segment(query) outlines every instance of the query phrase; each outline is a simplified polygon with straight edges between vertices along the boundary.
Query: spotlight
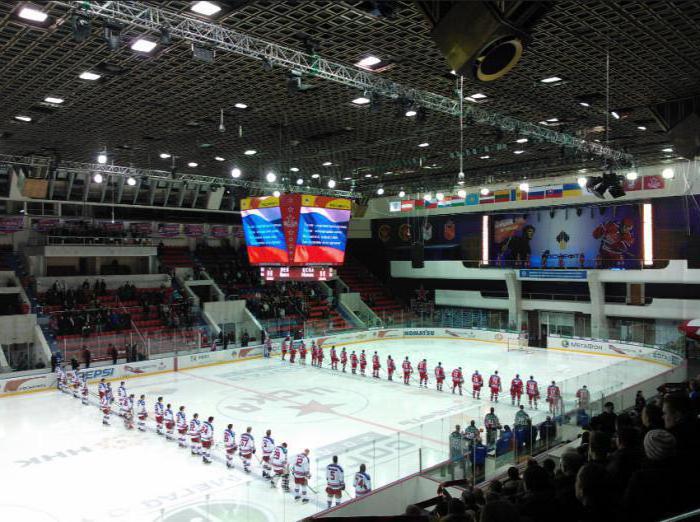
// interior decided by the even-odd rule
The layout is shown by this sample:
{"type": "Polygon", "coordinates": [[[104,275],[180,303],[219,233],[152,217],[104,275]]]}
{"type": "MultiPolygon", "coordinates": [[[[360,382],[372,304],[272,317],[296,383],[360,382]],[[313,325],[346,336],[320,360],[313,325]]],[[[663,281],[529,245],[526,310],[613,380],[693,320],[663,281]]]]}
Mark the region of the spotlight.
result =
{"type": "Polygon", "coordinates": [[[240,178],[242,173],[241,169],[236,167],[231,170],[231,176],[234,178],[240,178]]]}
{"type": "Polygon", "coordinates": [[[315,173],[310,176],[314,179],[316,179],[320,178],[320,174],[316,173],[315,173]]]}
{"type": "Polygon", "coordinates": [[[135,178],[131,177],[130,177],[128,178],[127,179],[127,185],[131,186],[135,186],[136,185],[136,181],[135,178]]]}
{"type": "Polygon", "coordinates": [[[615,111],[611,111],[610,114],[617,120],[621,119],[619,113],[615,111]]]}
{"type": "Polygon", "coordinates": [[[121,31],[124,26],[120,23],[115,21],[109,20],[105,24],[103,28],[103,38],[111,51],[115,51],[119,49],[121,41],[121,31]]]}
{"type": "Polygon", "coordinates": [[[587,178],[583,177],[579,177],[577,180],[578,184],[581,188],[585,188],[587,184],[587,178]]]}
{"type": "Polygon", "coordinates": [[[303,178],[299,178],[296,180],[296,184],[300,186],[304,184],[304,180],[303,178]]]}
{"type": "Polygon", "coordinates": [[[671,168],[664,168],[662,172],[662,177],[665,179],[672,179],[674,176],[674,170],[671,168]]]}
{"type": "Polygon", "coordinates": [[[130,47],[134,51],[147,54],[153,51],[157,45],[157,43],[153,41],[144,38],[140,38],[134,41],[130,47]]]}
{"type": "Polygon", "coordinates": [[[529,190],[529,183],[525,182],[521,183],[520,183],[519,187],[520,191],[524,192],[528,192],[529,190]]]}
{"type": "Polygon", "coordinates": [[[276,181],[277,177],[275,173],[271,171],[266,174],[266,178],[267,182],[272,183],[276,181]]]}
{"type": "Polygon", "coordinates": [[[93,181],[98,184],[102,183],[103,181],[103,177],[100,173],[96,173],[93,177],[93,181]]]}
{"type": "Polygon", "coordinates": [[[333,187],[334,189],[336,185],[336,181],[334,179],[330,179],[328,182],[328,187],[332,189],[333,187]]]}
{"type": "Polygon", "coordinates": [[[190,10],[201,15],[206,16],[212,16],[222,10],[220,6],[208,1],[198,1],[193,4],[190,8],[190,10]]]}
{"type": "Polygon", "coordinates": [[[485,187],[482,187],[480,191],[481,195],[483,195],[485,196],[489,194],[489,189],[485,187]]]}
{"type": "Polygon", "coordinates": [[[376,192],[377,192],[378,195],[383,195],[384,193],[384,189],[383,187],[379,187],[376,192]]]}
{"type": "Polygon", "coordinates": [[[101,152],[103,153],[99,153],[97,157],[97,162],[100,164],[106,164],[107,162],[107,156],[106,152],[101,152]]]}
{"type": "Polygon", "coordinates": [[[402,188],[398,193],[398,197],[402,197],[401,198],[405,197],[406,193],[402,188]]]}
{"type": "Polygon", "coordinates": [[[626,173],[626,179],[630,181],[633,181],[637,179],[638,177],[638,176],[637,172],[633,171],[626,173]]]}
{"type": "Polygon", "coordinates": [[[19,12],[17,16],[20,18],[33,22],[43,23],[47,20],[48,16],[45,12],[39,10],[28,6],[24,6],[19,12]]]}
{"type": "Polygon", "coordinates": [[[45,97],[44,102],[54,104],[60,104],[64,103],[64,99],[57,97],[52,96],[49,96],[45,97]]]}
{"type": "Polygon", "coordinates": [[[426,201],[430,201],[432,199],[432,195],[431,192],[426,192],[424,195],[424,200],[426,201]]]}
{"type": "Polygon", "coordinates": [[[280,191],[276,190],[273,192],[273,196],[276,197],[280,197],[281,194],[280,191]]]}
{"type": "Polygon", "coordinates": [[[466,194],[466,190],[462,189],[459,189],[457,192],[458,197],[463,198],[465,198],[467,193],[466,194]]]}
{"type": "Polygon", "coordinates": [[[238,109],[245,109],[249,106],[248,105],[244,103],[239,102],[234,104],[234,107],[238,109]]]}
{"type": "Polygon", "coordinates": [[[169,28],[164,26],[165,27],[161,27],[159,41],[161,45],[166,46],[170,45],[172,43],[172,39],[171,35],[170,30],[169,28]]]}
{"type": "Polygon", "coordinates": [[[14,116],[14,118],[19,121],[25,122],[27,123],[32,121],[32,119],[30,116],[22,115],[18,115],[14,116]]]}
{"type": "Polygon", "coordinates": [[[436,199],[439,201],[443,201],[444,199],[444,193],[440,192],[437,192],[436,195],[436,199]]]}
{"type": "Polygon", "coordinates": [[[71,21],[72,35],[74,41],[78,42],[82,42],[86,41],[89,37],[91,32],[91,24],[90,20],[85,14],[78,13],[73,16],[71,21]]]}
{"type": "Polygon", "coordinates": [[[331,161],[327,161],[321,164],[326,167],[332,166],[332,162],[331,161]]]}

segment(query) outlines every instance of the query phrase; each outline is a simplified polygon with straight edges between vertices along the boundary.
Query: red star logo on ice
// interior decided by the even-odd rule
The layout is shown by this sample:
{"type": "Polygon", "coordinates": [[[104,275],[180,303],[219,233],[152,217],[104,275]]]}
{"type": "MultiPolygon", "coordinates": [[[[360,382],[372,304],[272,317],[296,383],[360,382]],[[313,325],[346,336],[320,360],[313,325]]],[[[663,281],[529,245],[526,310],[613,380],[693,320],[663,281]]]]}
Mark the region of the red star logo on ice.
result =
{"type": "Polygon", "coordinates": [[[286,408],[298,409],[299,411],[297,417],[311,414],[316,413],[329,413],[333,414],[337,412],[333,411],[335,407],[341,406],[344,404],[324,404],[320,403],[315,400],[310,400],[307,404],[303,404],[292,406],[286,406],[286,408]]]}

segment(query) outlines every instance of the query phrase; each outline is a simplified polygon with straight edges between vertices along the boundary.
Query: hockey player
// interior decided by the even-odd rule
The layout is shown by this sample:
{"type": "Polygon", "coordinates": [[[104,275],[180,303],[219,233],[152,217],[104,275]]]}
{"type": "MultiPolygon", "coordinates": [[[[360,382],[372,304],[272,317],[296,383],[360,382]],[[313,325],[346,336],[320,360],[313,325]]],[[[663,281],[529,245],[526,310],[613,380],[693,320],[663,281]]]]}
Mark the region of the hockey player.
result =
{"type": "Polygon", "coordinates": [[[439,391],[443,391],[443,383],[445,379],[445,374],[444,369],[441,365],[440,361],[434,370],[436,382],[436,389],[439,391]]]}
{"type": "Polygon", "coordinates": [[[244,470],[246,473],[250,473],[250,468],[252,456],[256,451],[254,439],[252,435],[252,427],[247,427],[246,432],[241,435],[239,443],[239,455],[242,461],[244,470]]]}
{"type": "Polygon", "coordinates": [[[464,437],[466,438],[470,445],[481,439],[480,438],[480,432],[479,428],[475,425],[475,421],[471,419],[470,425],[465,428],[464,433],[464,437]]]}
{"type": "Polygon", "coordinates": [[[548,386],[547,391],[547,401],[549,405],[549,412],[556,415],[557,406],[558,408],[561,398],[560,388],[556,385],[555,381],[552,381],[550,386],[548,386]]]}
{"type": "Polygon", "coordinates": [[[375,351],[372,357],[372,364],[373,378],[380,378],[379,373],[381,366],[379,357],[377,351],[375,351]]]}
{"type": "Polygon", "coordinates": [[[103,416],[103,425],[110,426],[110,421],[111,407],[109,399],[105,394],[100,400],[100,406],[102,410],[103,416]]]}
{"type": "Polygon", "coordinates": [[[534,402],[534,409],[537,409],[537,401],[540,395],[537,382],[531,374],[529,379],[526,383],[526,393],[528,396],[528,400],[531,410],[534,402]]]}
{"type": "Polygon", "coordinates": [[[124,424],[127,429],[134,429],[134,394],[130,394],[124,401],[123,408],[122,406],[124,420],[124,424]]]}
{"type": "Polygon", "coordinates": [[[311,347],[310,346],[311,356],[311,365],[316,367],[317,363],[317,355],[318,357],[316,342],[315,344],[315,340],[312,340],[311,347]]]}
{"type": "Polygon", "coordinates": [[[107,388],[107,385],[105,381],[105,378],[102,378],[99,383],[98,386],[98,393],[100,401],[105,396],[107,388]]]}
{"type": "Polygon", "coordinates": [[[419,375],[419,387],[427,388],[428,382],[428,375],[427,360],[423,359],[418,363],[417,368],[419,375]]]}
{"type": "MultiPolygon", "coordinates": [[[[195,413],[190,422],[189,431],[191,454],[192,455],[196,456],[201,454],[201,438],[200,434],[201,426],[201,422],[198,417],[198,413],[195,413]]],[[[166,427],[167,425],[167,419],[166,421],[166,427]]]]}
{"type": "Polygon", "coordinates": [[[518,374],[512,379],[511,384],[510,390],[512,405],[516,405],[515,404],[517,398],[517,405],[520,406],[523,389],[523,383],[518,374]]]}
{"type": "Polygon", "coordinates": [[[165,434],[167,440],[174,440],[174,425],[175,427],[174,415],[170,403],[168,403],[165,408],[163,416],[165,427],[165,434]]]}
{"type": "Polygon", "coordinates": [[[128,396],[125,386],[125,382],[121,381],[117,391],[117,397],[120,408],[119,411],[119,416],[124,416],[126,405],[126,400],[128,396]]]}
{"type": "Polygon", "coordinates": [[[146,407],[145,395],[142,394],[137,402],[136,409],[137,419],[138,417],[137,426],[139,431],[145,432],[146,430],[147,406],[146,407]]]}
{"type": "Polygon", "coordinates": [[[584,411],[588,409],[590,405],[590,393],[585,384],[577,391],[576,396],[579,409],[584,411]]]}
{"type": "Polygon", "coordinates": [[[268,429],[265,435],[262,439],[262,474],[263,478],[271,478],[271,465],[270,463],[272,454],[275,448],[275,443],[271,436],[271,430],[268,429]]]}
{"type": "Polygon", "coordinates": [[[493,402],[498,402],[498,395],[502,390],[501,379],[499,375],[497,370],[489,377],[490,399],[493,402]]]}
{"type": "Polygon", "coordinates": [[[229,424],[224,432],[224,445],[226,457],[226,466],[230,469],[234,467],[233,460],[233,456],[238,446],[235,443],[235,433],[233,430],[233,425],[229,424]]]}
{"type": "Polygon", "coordinates": [[[157,401],[154,406],[154,415],[157,427],[157,433],[160,435],[164,435],[163,426],[164,406],[163,401],[163,397],[158,397],[157,401]]]}
{"type": "Polygon", "coordinates": [[[327,486],[326,488],[328,509],[332,507],[333,500],[335,497],[335,505],[339,506],[341,502],[342,491],[345,489],[344,476],[343,468],[338,463],[338,456],[332,456],[332,463],[327,466],[326,473],[327,486]]]}
{"type": "Polygon", "coordinates": [[[62,391],[66,391],[67,377],[64,368],[60,365],[56,365],[56,374],[57,386],[58,390],[62,391]]]}
{"type": "Polygon", "coordinates": [[[346,367],[348,360],[348,356],[345,348],[343,347],[341,351],[340,360],[342,367],[342,372],[346,372],[346,367]]]}
{"type": "Polygon", "coordinates": [[[393,380],[393,373],[395,372],[396,368],[395,362],[391,356],[389,354],[387,361],[387,368],[388,380],[391,381],[393,380]]]}
{"type": "Polygon", "coordinates": [[[413,370],[410,362],[408,356],[406,356],[405,359],[402,364],[403,377],[403,381],[405,385],[409,385],[410,377],[413,372],[413,370]]]}
{"type": "Polygon", "coordinates": [[[303,340],[300,341],[299,350],[299,363],[305,365],[306,365],[306,360],[307,350],[306,345],[303,340]]]}
{"type": "Polygon", "coordinates": [[[113,391],[111,387],[111,383],[107,382],[106,387],[106,396],[110,404],[114,403],[114,398],[113,391]]]}
{"type": "Polygon", "coordinates": [[[80,378],[79,373],[76,369],[71,372],[71,381],[72,393],[74,398],[79,398],[80,386],[80,378]]]}
{"type": "Polygon", "coordinates": [[[338,361],[339,361],[337,353],[335,346],[332,346],[330,352],[331,365],[331,369],[336,370],[338,369],[338,361]]]}
{"type": "Polygon", "coordinates": [[[83,374],[81,381],[81,401],[83,405],[88,405],[89,403],[89,399],[88,401],[89,395],[88,384],[87,379],[85,374],[83,374]]]}
{"type": "Polygon", "coordinates": [[[295,485],[295,500],[302,500],[303,504],[309,502],[307,495],[307,484],[311,476],[310,471],[310,465],[308,456],[310,451],[309,449],[305,449],[304,451],[296,456],[292,469],[295,485]]]}
{"type": "Polygon", "coordinates": [[[353,483],[355,490],[356,498],[361,497],[369,493],[372,489],[371,483],[371,479],[369,475],[366,471],[366,467],[365,464],[361,464],[358,472],[355,474],[353,483]]]}
{"type": "Polygon", "coordinates": [[[324,356],[323,349],[319,346],[317,349],[317,365],[320,369],[322,367],[324,356]]]}
{"type": "Polygon", "coordinates": [[[297,354],[297,345],[294,340],[291,342],[290,351],[290,358],[289,362],[291,363],[295,363],[295,359],[297,354]]]}
{"type": "Polygon", "coordinates": [[[188,424],[185,411],[185,406],[180,406],[176,415],[176,423],[178,434],[178,443],[179,447],[186,448],[187,446],[187,440],[186,440],[188,429],[188,424]]]}
{"type": "Polygon", "coordinates": [[[210,453],[213,442],[214,431],[213,422],[215,417],[211,416],[207,420],[203,422],[200,429],[201,445],[202,448],[201,453],[203,462],[207,464],[212,462],[210,453]]]}
{"type": "Polygon", "coordinates": [[[494,411],[492,406],[489,413],[485,415],[484,423],[486,431],[487,446],[491,447],[495,444],[497,432],[501,427],[499,420],[494,411]]]}
{"type": "Polygon", "coordinates": [[[290,341],[290,337],[286,336],[281,345],[282,361],[284,361],[286,357],[287,352],[289,348],[290,341]]]}
{"type": "Polygon", "coordinates": [[[473,398],[476,399],[480,399],[480,391],[483,386],[483,378],[476,369],[472,376],[473,398]]]}
{"type": "Polygon", "coordinates": [[[360,369],[360,373],[363,377],[366,376],[367,359],[366,357],[365,350],[362,350],[360,356],[359,361],[360,369]]]}
{"type": "Polygon", "coordinates": [[[518,410],[516,413],[514,421],[514,426],[517,430],[517,428],[527,427],[529,425],[530,419],[529,415],[525,411],[523,405],[520,405],[518,410]]]}
{"type": "Polygon", "coordinates": [[[264,332],[265,336],[265,340],[263,344],[263,356],[268,359],[271,355],[273,347],[272,345],[272,341],[269,335],[264,332]]]}
{"type": "Polygon", "coordinates": [[[350,354],[351,372],[352,374],[356,374],[357,370],[358,362],[358,358],[354,351],[350,354]]]}
{"type": "Polygon", "coordinates": [[[287,443],[285,442],[275,448],[271,460],[273,474],[270,479],[271,487],[276,488],[276,479],[281,477],[282,481],[282,490],[285,492],[289,492],[289,470],[287,460],[287,443]]]}
{"type": "Polygon", "coordinates": [[[451,374],[453,383],[452,390],[453,395],[458,388],[459,394],[462,395],[463,393],[462,388],[462,384],[464,380],[463,378],[462,367],[454,368],[451,374]]]}

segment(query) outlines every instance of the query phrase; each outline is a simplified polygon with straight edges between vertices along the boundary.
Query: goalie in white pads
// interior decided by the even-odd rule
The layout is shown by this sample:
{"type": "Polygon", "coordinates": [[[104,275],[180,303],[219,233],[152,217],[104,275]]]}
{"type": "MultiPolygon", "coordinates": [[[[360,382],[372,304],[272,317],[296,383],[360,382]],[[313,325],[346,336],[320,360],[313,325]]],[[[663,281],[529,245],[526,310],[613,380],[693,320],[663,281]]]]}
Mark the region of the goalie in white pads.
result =
{"type": "Polygon", "coordinates": [[[226,457],[226,464],[227,468],[234,468],[233,460],[233,456],[238,446],[235,443],[235,433],[233,430],[233,425],[229,424],[224,432],[224,445],[226,457]]]}
{"type": "Polygon", "coordinates": [[[271,487],[276,489],[276,480],[281,477],[282,481],[282,489],[285,493],[290,491],[289,484],[289,471],[287,457],[287,444],[285,442],[275,448],[271,458],[272,470],[272,474],[270,479],[271,487]]]}
{"type": "Polygon", "coordinates": [[[254,439],[251,433],[252,431],[252,427],[247,427],[246,432],[241,435],[239,443],[239,455],[242,461],[244,470],[246,473],[250,473],[250,468],[252,456],[256,451],[254,439]]]}
{"type": "Polygon", "coordinates": [[[262,439],[262,474],[263,478],[271,478],[271,467],[270,462],[273,451],[274,453],[275,445],[274,441],[271,437],[271,430],[268,429],[265,436],[262,439]]]}
{"type": "Polygon", "coordinates": [[[212,462],[210,453],[213,441],[214,431],[213,424],[214,417],[210,416],[207,420],[203,422],[200,430],[202,450],[202,459],[204,463],[208,464],[212,462]]]}
{"type": "Polygon", "coordinates": [[[340,505],[341,501],[342,492],[345,488],[344,475],[344,470],[338,463],[338,456],[332,456],[332,463],[327,466],[326,473],[327,486],[326,488],[328,509],[332,507],[334,497],[336,506],[340,505]]]}
{"type": "Polygon", "coordinates": [[[178,432],[178,443],[179,447],[187,448],[187,443],[186,436],[187,438],[188,425],[185,412],[185,406],[180,406],[178,411],[176,415],[176,425],[178,432]]]}
{"type": "Polygon", "coordinates": [[[310,464],[308,456],[310,450],[305,448],[304,452],[297,455],[292,468],[292,473],[294,477],[295,487],[295,500],[302,500],[303,503],[308,503],[309,499],[307,495],[307,484],[311,476],[310,471],[310,464]]]}

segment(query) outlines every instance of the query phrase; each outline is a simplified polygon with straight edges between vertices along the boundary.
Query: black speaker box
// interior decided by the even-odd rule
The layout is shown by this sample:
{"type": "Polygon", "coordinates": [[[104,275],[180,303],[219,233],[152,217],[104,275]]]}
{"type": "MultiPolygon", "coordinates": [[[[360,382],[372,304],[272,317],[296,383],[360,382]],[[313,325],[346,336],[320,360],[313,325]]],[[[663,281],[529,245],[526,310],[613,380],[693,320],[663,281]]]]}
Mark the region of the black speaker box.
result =
{"type": "Polygon", "coordinates": [[[424,243],[420,242],[416,242],[411,245],[411,258],[412,268],[424,268],[424,243]]]}
{"type": "Polygon", "coordinates": [[[681,156],[690,160],[694,160],[696,156],[700,155],[700,118],[697,113],[693,113],[682,120],[667,133],[674,148],[674,152],[681,156]]]}

